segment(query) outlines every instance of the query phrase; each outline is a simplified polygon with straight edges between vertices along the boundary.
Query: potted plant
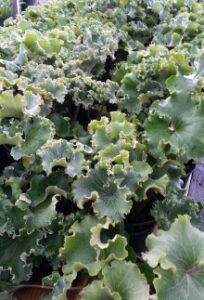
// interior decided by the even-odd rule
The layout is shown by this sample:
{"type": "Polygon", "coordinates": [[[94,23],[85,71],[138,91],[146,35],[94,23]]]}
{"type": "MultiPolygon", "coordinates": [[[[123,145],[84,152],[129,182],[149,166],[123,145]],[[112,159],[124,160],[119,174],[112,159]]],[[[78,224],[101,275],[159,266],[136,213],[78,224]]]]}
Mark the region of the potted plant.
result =
{"type": "Polygon", "coordinates": [[[115,299],[144,300],[155,297],[159,300],[174,299],[201,299],[204,292],[203,263],[204,233],[199,230],[201,205],[185,195],[184,181],[190,166],[204,156],[203,63],[203,27],[204,7],[200,1],[167,1],[87,0],[81,1],[61,0],[38,7],[31,7],[14,21],[8,21],[5,27],[0,28],[0,161],[1,165],[0,184],[0,297],[7,300],[14,295],[18,297],[31,288],[39,290],[37,285],[42,285],[41,291],[48,291],[49,295],[40,295],[43,300],[65,300],[74,297],[83,300],[115,299]],[[73,288],[77,295],[71,295],[73,288]],[[23,284],[24,291],[18,289],[23,284]]]}

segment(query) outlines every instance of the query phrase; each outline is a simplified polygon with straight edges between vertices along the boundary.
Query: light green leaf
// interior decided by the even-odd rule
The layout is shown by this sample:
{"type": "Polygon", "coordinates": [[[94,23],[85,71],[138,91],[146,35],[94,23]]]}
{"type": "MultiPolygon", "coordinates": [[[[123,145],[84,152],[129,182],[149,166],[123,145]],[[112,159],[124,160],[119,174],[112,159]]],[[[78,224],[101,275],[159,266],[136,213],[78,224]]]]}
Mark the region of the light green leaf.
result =
{"type": "Polygon", "coordinates": [[[0,118],[6,118],[10,117],[21,118],[23,115],[23,111],[26,105],[24,98],[23,99],[22,95],[18,94],[15,96],[13,95],[13,91],[4,91],[0,96],[0,108],[1,106],[0,114],[0,118]]]}
{"type": "Polygon", "coordinates": [[[6,131],[0,134],[0,145],[4,145],[6,144],[11,145],[15,145],[15,146],[19,145],[19,144],[22,139],[22,138],[20,133],[16,133],[14,136],[10,136],[9,132],[6,131]]]}
{"type": "Polygon", "coordinates": [[[11,118],[9,117],[22,118],[23,116],[24,115],[33,116],[39,113],[40,111],[40,106],[42,103],[41,97],[32,93],[33,92],[27,91],[26,91],[24,95],[18,94],[15,96],[13,96],[13,91],[5,91],[7,92],[3,92],[0,96],[0,104],[1,108],[0,113],[0,118],[11,118]]]}
{"type": "Polygon", "coordinates": [[[155,279],[154,283],[159,300],[176,299],[185,299],[192,300],[194,299],[203,300],[204,290],[204,233],[193,227],[190,222],[190,218],[187,216],[179,216],[168,231],[164,231],[162,230],[158,231],[157,235],[152,234],[147,239],[146,244],[149,251],[143,254],[143,257],[152,268],[158,267],[155,271],[159,276],[159,278],[155,279]]]}
{"type": "Polygon", "coordinates": [[[80,295],[80,299],[83,300],[112,300],[117,299],[112,297],[110,290],[106,287],[104,287],[102,282],[98,281],[95,280],[95,281],[83,289],[80,295]]]}
{"type": "MultiPolygon", "coordinates": [[[[200,91],[202,88],[202,83],[204,75],[203,69],[204,63],[204,55],[203,53],[197,57],[194,62],[195,70],[195,72],[193,72],[193,68],[188,66],[186,62],[185,62],[183,57],[182,62],[182,70],[180,70],[181,74],[177,75],[170,76],[166,81],[167,86],[171,93],[184,91],[187,92],[193,92],[200,91]],[[188,71],[183,73],[187,73],[188,76],[181,75],[184,67],[184,69],[185,70],[188,71]]],[[[177,53],[177,57],[178,55],[179,61],[181,61],[179,56],[181,56],[182,55],[177,53]]]]}
{"type": "Polygon", "coordinates": [[[122,113],[119,111],[113,111],[115,112],[111,112],[111,120],[109,121],[106,117],[102,117],[101,120],[94,120],[90,122],[89,127],[89,131],[91,135],[92,133],[92,144],[94,148],[96,151],[101,150],[102,150],[107,146],[113,143],[117,143],[120,139],[124,139],[124,140],[126,144],[131,143],[133,148],[136,143],[136,135],[135,137],[136,131],[135,124],[131,123],[126,120],[126,115],[122,113]]]}
{"type": "Polygon", "coordinates": [[[109,121],[106,117],[102,117],[101,120],[94,120],[90,122],[89,127],[89,131],[92,136],[92,143],[93,149],[96,153],[94,158],[97,160],[97,167],[103,168],[107,169],[109,173],[119,174],[129,165],[130,155],[131,151],[137,147],[136,130],[136,125],[133,123],[127,121],[126,115],[119,111],[111,112],[111,120],[109,121]]]}
{"type": "Polygon", "coordinates": [[[75,152],[72,156],[69,162],[67,167],[66,172],[70,177],[74,177],[80,174],[84,164],[84,158],[83,154],[79,152],[75,152]]]}
{"type": "Polygon", "coordinates": [[[32,51],[34,51],[36,49],[37,45],[37,41],[38,35],[37,31],[33,31],[35,30],[31,31],[27,31],[26,33],[24,42],[27,47],[32,51]]]}
{"type": "Polygon", "coordinates": [[[144,276],[140,272],[138,266],[130,262],[126,262],[114,261],[111,265],[104,268],[102,272],[104,277],[103,281],[105,286],[107,286],[111,291],[113,295],[113,299],[130,300],[149,300],[149,288],[146,280],[144,276]]]}
{"type": "Polygon", "coordinates": [[[1,67],[0,68],[0,90],[3,90],[3,88],[9,88],[15,84],[18,77],[17,74],[14,73],[1,67]]]}
{"type": "Polygon", "coordinates": [[[172,75],[166,81],[167,88],[168,88],[171,93],[180,92],[184,91],[185,90],[187,92],[191,92],[195,90],[197,82],[197,80],[192,78],[193,79],[188,78],[184,76],[178,75],[180,76],[172,75]]]}
{"type": "Polygon", "coordinates": [[[52,38],[40,38],[38,41],[40,47],[44,50],[47,55],[59,54],[58,53],[60,52],[61,48],[61,43],[58,39],[52,38]]]}

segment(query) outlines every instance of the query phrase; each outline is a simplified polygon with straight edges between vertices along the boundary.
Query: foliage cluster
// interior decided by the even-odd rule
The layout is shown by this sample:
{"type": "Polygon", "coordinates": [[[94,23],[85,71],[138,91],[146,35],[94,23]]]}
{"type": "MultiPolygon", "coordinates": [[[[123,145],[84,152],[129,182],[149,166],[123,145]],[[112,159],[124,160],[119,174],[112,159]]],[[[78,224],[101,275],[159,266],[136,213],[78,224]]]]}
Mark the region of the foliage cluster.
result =
{"type": "Polygon", "coordinates": [[[30,8],[16,20],[8,19],[0,30],[0,199],[0,299],[9,299],[13,290],[21,283],[29,280],[33,272],[46,260],[52,272],[43,279],[43,284],[53,286],[52,294],[43,298],[47,300],[65,300],[67,289],[73,286],[80,275],[86,273],[92,282],[81,291],[81,300],[95,300],[106,299],[119,300],[174,299],[203,300],[204,288],[204,234],[199,229],[199,212],[201,205],[185,195],[183,180],[187,174],[189,163],[204,157],[204,54],[203,50],[204,22],[204,5],[203,1],[183,0],[77,0],[60,0],[41,7],[30,8]],[[149,201],[154,202],[152,214],[159,227],[158,232],[147,237],[147,251],[137,260],[129,242],[126,226],[131,215],[136,222],[142,218],[137,211],[137,206],[149,201]]]}
{"type": "Polygon", "coordinates": [[[0,18],[5,18],[10,16],[11,14],[10,0],[1,0],[0,3],[0,18]]]}

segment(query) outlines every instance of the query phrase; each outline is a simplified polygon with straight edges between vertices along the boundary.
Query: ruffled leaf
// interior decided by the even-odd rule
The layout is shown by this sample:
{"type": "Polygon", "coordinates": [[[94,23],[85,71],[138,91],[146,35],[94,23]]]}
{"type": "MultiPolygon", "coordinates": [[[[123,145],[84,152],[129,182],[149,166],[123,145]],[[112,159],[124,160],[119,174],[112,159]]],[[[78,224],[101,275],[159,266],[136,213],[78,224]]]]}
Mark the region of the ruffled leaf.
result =
{"type": "Polygon", "coordinates": [[[65,173],[72,177],[76,177],[75,176],[80,174],[83,167],[84,159],[84,157],[82,153],[85,149],[83,145],[78,144],[78,149],[80,150],[75,149],[73,144],[65,140],[60,139],[58,140],[53,140],[51,143],[47,144],[40,149],[37,153],[41,158],[42,162],[42,166],[45,172],[49,175],[54,167],[62,167],[65,169],[65,173]]]}
{"type": "Polygon", "coordinates": [[[58,201],[56,196],[53,196],[51,201],[49,201],[49,200],[40,205],[36,207],[29,213],[28,212],[26,216],[27,222],[27,227],[29,232],[31,232],[36,229],[39,229],[48,227],[56,217],[57,213],[56,209],[56,205],[58,201]]]}
{"type": "Polygon", "coordinates": [[[154,283],[158,297],[158,299],[164,300],[169,299],[187,299],[191,300],[196,299],[203,300],[204,287],[204,239],[204,233],[193,227],[188,216],[179,216],[168,231],[158,231],[157,236],[153,234],[148,237],[146,243],[149,251],[142,255],[143,257],[152,268],[158,267],[154,272],[159,275],[159,278],[155,279],[154,283]]]}
{"type": "Polygon", "coordinates": [[[185,196],[180,193],[181,194],[175,194],[171,193],[173,194],[168,195],[164,200],[155,202],[151,213],[161,229],[165,229],[166,230],[170,228],[170,226],[178,216],[179,215],[183,215],[187,214],[192,217],[191,218],[191,222],[194,226],[198,226],[200,222],[199,213],[199,208],[198,203],[195,202],[195,200],[189,197],[185,196]]]}
{"type": "Polygon", "coordinates": [[[26,105],[24,100],[22,96],[19,94],[15,96],[13,95],[13,91],[4,91],[0,96],[0,108],[1,106],[0,114],[0,118],[6,118],[10,117],[21,118],[23,115],[23,111],[26,105]]]}
{"type": "Polygon", "coordinates": [[[173,153],[180,155],[186,155],[188,159],[194,158],[196,159],[203,156],[204,142],[203,130],[204,122],[204,113],[202,108],[191,95],[183,93],[177,93],[163,101],[158,102],[153,106],[151,114],[145,123],[145,137],[147,141],[149,149],[156,156],[164,156],[164,154],[173,153]]]}
{"type": "Polygon", "coordinates": [[[111,293],[111,292],[108,288],[103,286],[102,282],[98,281],[94,281],[93,283],[89,285],[85,288],[82,291],[80,295],[80,299],[83,300],[105,300],[103,299],[109,300],[113,300],[115,299],[111,293]]]}
{"type": "Polygon", "coordinates": [[[113,299],[119,299],[126,300],[124,299],[135,300],[142,300],[140,299],[149,300],[149,288],[146,280],[144,276],[140,272],[138,266],[130,262],[124,262],[114,261],[110,266],[106,266],[102,272],[104,277],[103,281],[105,286],[107,286],[111,291],[113,295],[113,299]]]}
{"type": "Polygon", "coordinates": [[[72,135],[71,129],[71,125],[69,121],[65,118],[63,118],[60,114],[54,113],[50,115],[51,122],[52,121],[55,125],[56,133],[60,138],[64,138],[68,137],[72,135]]]}
{"type": "Polygon", "coordinates": [[[40,96],[36,95],[29,91],[26,91],[24,95],[18,94],[14,96],[12,91],[4,91],[0,96],[0,108],[1,106],[0,114],[0,118],[8,118],[12,117],[17,118],[21,118],[25,115],[29,116],[33,116],[38,114],[40,110],[40,106],[42,103],[40,96]]]}
{"type": "Polygon", "coordinates": [[[70,159],[73,154],[73,145],[65,140],[59,139],[61,140],[54,140],[50,143],[41,148],[38,152],[38,155],[41,157],[42,163],[43,168],[47,174],[48,175],[51,173],[53,168],[57,166],[59,166],[65,168],[68,166],[67,159],[70,159]]]}
{"type": "Polygon", "coordinates": [[[73,184],[73,190],[74,200],[77,204],[79,208],[83,208],[85,203],[89,201],[94,201],[93,206],[95,212],[100,218],[107,217],[111,218],[114,222],[119,222],[123,219],[124,215],[128,214],[132,206],[131,201],[128,201],[127,198],[130,192],[126,187],[120,187],[108,178],[107,172],[102,169],[97,170],[91,170],[87,177],[83,176],[79,177],[73,184]]]}
{"type": "Polygon", "coordinates": [[[72,274],[68,276],[64,276],[62,277],[58,272],[54,271],[51,275],[44,278],[43,280],[43,284],[46,286],[53,286],[53,290],[49,295],[45,296],[41,296],[41,300],[67,300],[67,291],[70,287],[71,288],[72,281],[76,278],[75,275],[72,274]]]}
{"type": "Polygon", "coordinates": [[[27,192],[28,197],[31,201],[31,205],[34,207],[40,204],[46,200],[49,195],[57,195],[55,194],[61,195],[65,198],[67,197],[67,193],[69,189],[69,181],[65,178],[64,174],[58,171],[54,172],[50,175],[51,176],[46,177],[42,175],[36,175],[32,178],[29,190],[27,192]]]}
{"type": "Polygon", "coordinates": [[[12,279],[13,283],[19,283],[29,278],[30,273],[31,274],[32,269],[32,265],[27,262],[27,257],[33,254],[35,255],[40,254],[43,248],[39,245],[39,241],[43,236],[37,232],[32,232],[34,233],[28,235],[24,229],[20,234],[20,235],[13,238],[6,235],[0,237],[0,268],[4,270],[9,270],[11,275],[12,275],[12,279]]]}
{"type": "Polygon", "coordinates": [[[75,222],[71,227],[69,231],[72,235],[66,236],[65,239],[64,247],[60,249],[60,254],[65,262],[64,272],[69,272],[73,270],[77,272],[85,268],[91,276],[97,275],[100,269],[100,265],[97,259],[97,253],[95,249],[90,245],[91,233],[91,228],[97,225],[97,219],[88,215],[80,222],[75,222]],[[86,249],[86,251],[83,250],[86,249]]]}
{"type": "Polygon", "coordinates": [[[82,291],[80,295],[80,299],[85,300],[98,300],[100,299],[117,300],[119,299],[124,300],[128,299],[133,300],[149,300],[149,288],[146,280],[144,276],[140,272],[139,268],[134,264],[130,262],[125,262],[113,261],[110,266],[106,266],[102,271],[103,277],[101,281],[95,281],[89,285],[82,291]]]}
{"type": "Polygon", "coordinates": [[[27,123],[27,126],[25,130],[24,129],[25,135],[25,139],[20,143],[22,144],[12,149],[11,154],[15,160],[18,160],[25,156],[30,156],[36,153],[37,150],[42,146],[49,140],[53,138],[55,133],[53,123],[47,119],[45,119],[36,118],[31,124],[27,123]]]}
{"type": "Polygon", "coordinates": [[[106,264],[115,259],[116,260],[124,260],[128,255],[128,253],[126,249],[127,245],[127,239],[119,234],[115,234],[113,237],[109,237],[110,232],[110,228],[112,225],[110,219],[103,224],[99,223],[94,227],[91,229],[92,235],[90,242],[91,246],[95,247],[98,253],[98,259],[99,259],[102,266],[106,264]],[[101,236],[102,238],[103,236],[103,242],[102,240],[101,236]]]}

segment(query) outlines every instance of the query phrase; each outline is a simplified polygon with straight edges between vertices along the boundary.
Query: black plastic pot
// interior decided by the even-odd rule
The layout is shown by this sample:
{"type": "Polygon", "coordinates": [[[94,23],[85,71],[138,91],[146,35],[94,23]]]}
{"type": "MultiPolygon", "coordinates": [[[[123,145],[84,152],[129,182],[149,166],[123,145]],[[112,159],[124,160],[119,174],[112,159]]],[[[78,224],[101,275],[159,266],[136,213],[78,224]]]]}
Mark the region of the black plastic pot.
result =
{"type": "Polygon", "coordinates": [[[130,246],[134,249],[135,253],[140,256],[142,252],[144,252],[146,249],[145,241],[146,241],[147,236],[153,232],[156,225],[156,222],[153,220],[151,220],[146,222],[133,224],[127,224],[126,227],[126,231],[128,232],[129,238],[129,242],[130,246]]]}
{"type": "Polygon", "coordinates": [[[8,18],[0,18],[0,26],[3,26],[4,21],[8,18]]]}
{"type": "Polygon", "coordinates": [[[33,5],[37,5],[37,0],[29,0],[25,1],[27,6],[33,5]]]}
{"type": "Polygon", "coordinates": [[[22,5],[22,11],[23,11],[29,6],[33,6],[38,4],[37,1],[38,0],[28,0],[24,1],[24,3],[22,5]]]}

